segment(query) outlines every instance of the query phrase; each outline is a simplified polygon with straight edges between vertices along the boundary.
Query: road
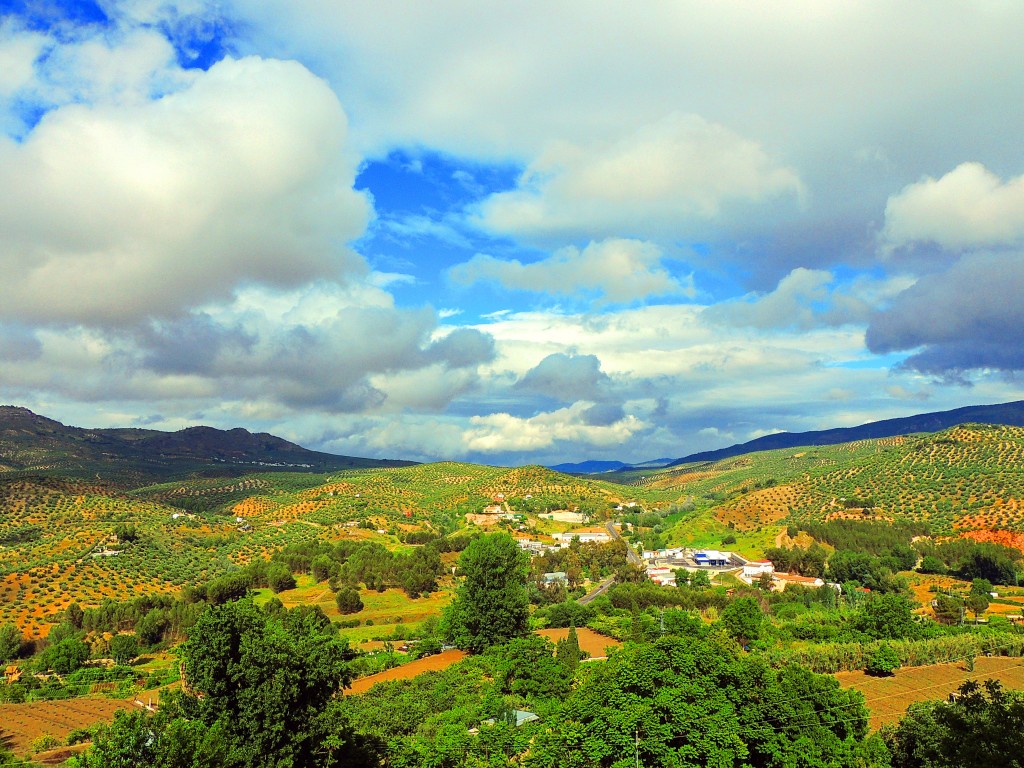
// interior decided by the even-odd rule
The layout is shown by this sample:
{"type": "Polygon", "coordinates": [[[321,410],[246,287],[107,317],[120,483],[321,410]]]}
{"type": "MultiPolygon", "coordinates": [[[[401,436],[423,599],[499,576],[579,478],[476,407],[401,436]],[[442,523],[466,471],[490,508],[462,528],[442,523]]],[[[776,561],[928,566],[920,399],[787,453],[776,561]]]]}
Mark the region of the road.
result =
{"type": "Polygon", "coordinates": [[[585,605],[589,603],[599,596],[607,592],[614,583],[615,579],[614,576],[610,576],[602,581],[591,591],[577,601],[580,605],[585,605]]]}
{"type": "Polygon", "coordinates": [[[607,521],[606,527],[613,538],[617,540],[622,541],[626,544],[627,552],[627,560],[633,565],[641,569],[645,568],[643,560],[632,547],[629,543],[623,540],[618,530],[611,521],[607,521]]]}
{"type": "MultiPolygon", "coordinates": [[[[613,539],[621,541],[626,545],[627,555],[627,561],[636,567],[641,569],[645,568],[644,561],[630,545],[622,539],[620,532],[615,527],[612,522],[606,522],[606,527],[613,539]]],[[[587,604],[599,596],[607,592],[616,580],[613,575],[602,580],[594,589],[578,600],[579,604],[587,604]]]]}

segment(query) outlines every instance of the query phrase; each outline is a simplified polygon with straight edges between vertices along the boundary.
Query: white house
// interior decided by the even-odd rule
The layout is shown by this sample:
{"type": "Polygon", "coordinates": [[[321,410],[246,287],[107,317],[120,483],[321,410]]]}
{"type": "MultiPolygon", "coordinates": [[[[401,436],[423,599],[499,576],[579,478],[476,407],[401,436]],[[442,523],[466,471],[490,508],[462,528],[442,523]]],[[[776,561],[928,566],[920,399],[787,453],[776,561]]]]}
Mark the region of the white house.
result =
{"type": "Polygon", "coordinates": [[[740,578],[748,583],[758,579],[761,575],[766,573],[770,575],[774,574],[774,564],[770,561],[762,560],[760,561],[750,561],[742,567],[742,571],[740,578]]]}
{"type": "Polygon", "coordinates": [[[646,570],[648,577],[654,582],[663,586],[676,586],[677,584],[675,571],[671,568],[665,567],[648,566],[646,570]]]}

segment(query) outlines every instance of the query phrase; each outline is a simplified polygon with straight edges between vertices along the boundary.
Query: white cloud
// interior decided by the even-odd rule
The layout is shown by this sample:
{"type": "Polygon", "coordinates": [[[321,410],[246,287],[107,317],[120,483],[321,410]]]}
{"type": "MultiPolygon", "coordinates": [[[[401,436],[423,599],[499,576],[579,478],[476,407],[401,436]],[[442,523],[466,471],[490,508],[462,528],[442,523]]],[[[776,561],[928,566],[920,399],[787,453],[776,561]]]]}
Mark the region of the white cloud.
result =
{"type": "Polygon", "coordinates": [[[593,242],[581,250],[572,246],[560,249],[549,257],[533,263],[524,264],[517,260],[500,260],[488,255],[479,254],[467,262],[452,267],[447,274],[455,282],[466,286],[481,281],[493,281],[511,289],[562,295],[570,295],[590,291],[597,292],[606,300],[612,302],[627,302],[656,295],[693,293],[692,286],[681,285],[661,264],[662,250],[654,244],[634,240],[612,239],[599,242],[593,242]]]}
{"type": "Polygon", "coordinates": [[[582,233],[607,236],[625,233],[642,237],[691,235],[711,231],[709,224],[721,218],[734,203],[756,203],[779,198],[798,199],[804,191],[796,172],[773,160],[759,144],[695,115],[671,117],[612,142],[599,142],[584,146],[562,143],[552,145],[524,172],[517,189],[492,195],[479,206],[478,222],[489,230],[532,238],[577,238],[582,233]]]}
{"type": "Polygon", "coordinates": [[[38,64],[34,87],[36,99],[58,105],[77,103],[100,103],[139,104],[153,97],[177,90],[191,82],[198,73],[180,70],[177,65],[174,48],[163,35],[153,30],[133,29],[125,31],[115,31],[109,36],[88,37],[76,42],[58,44],[51,39],[49,55],[38,64]]]}
{"type": "Polygon", "coordinates": [[[933,243],[952,250],[1015,244],[1024,239],[1024,175],[1004,181],[979,163],[967,161],[938,179],[928,177],[906,187],[899,193],[889,198],[886,208],[883,237],[890,248],[916,243],[933,243]]]}
{"type": "Polygon", "coordinates": [[[511,453],[546,449],[560,442],[583,443],[592,446],[605,446],[624,443],[649,425],[630,414],[611,424],[595,426],[589,423],[586,418],[590,403],[578,402],[569,407],[523,419],[504,413],[470,417],[471,427],[464,432],[464,439],[467,450],[485,453],[511,453]]]}
{"type": "Polygon", "coordinates": [[[47,40],[46,36],[39,33],[15,30],[10,23],[0,24],[0,97],[8,98],[30,83],[34,76],[34,62],[43,50],[47,40]]]}
{"type": "Polygon", "coordinates": [[[362,233],[371,210],[365,196],[352,190],[356,164],[345,155],[346,116],[327,85],[296,63],[247,58],[220,62],[180,91],[139,105],[69,105],[50,112],[21,144],[0,139],[0,186],[20,192],[0,199],[0,263],[7,278],[0,283],[0,314],[43,322],[124,323],[152,315],[169,315],[230,294],[238,286],[253,282],[289,288],[319,278],[365,274],[365,263],[344,245],[362,233]]]}
{"type": "Polygon", "coordinates": [[[720,322],[736,326],[746,326],[763,329],[793,327],[802,328],[812,327],[817,324],[812,303],[825,301],[829,294],[827,289],[834,279],[832,274],[826,271],[797,268],[781,280],[775,290],[766,294],[745,297],[741,300],[720,303],[705,310],[704,317],[713,322],[720,322]]]}

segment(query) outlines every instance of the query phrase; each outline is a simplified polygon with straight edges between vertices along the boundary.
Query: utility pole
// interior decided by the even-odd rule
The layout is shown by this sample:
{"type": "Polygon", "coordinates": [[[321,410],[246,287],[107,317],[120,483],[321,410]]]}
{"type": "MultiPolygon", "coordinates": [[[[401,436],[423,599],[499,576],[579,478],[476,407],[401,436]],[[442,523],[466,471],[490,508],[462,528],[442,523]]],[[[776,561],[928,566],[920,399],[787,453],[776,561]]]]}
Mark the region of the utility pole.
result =
{"type": "Polygon", "coordinates": [[[635,754],[636,768],[640,768],[639,753],[639,740],[638,729],[635,729],[635,754]]]}

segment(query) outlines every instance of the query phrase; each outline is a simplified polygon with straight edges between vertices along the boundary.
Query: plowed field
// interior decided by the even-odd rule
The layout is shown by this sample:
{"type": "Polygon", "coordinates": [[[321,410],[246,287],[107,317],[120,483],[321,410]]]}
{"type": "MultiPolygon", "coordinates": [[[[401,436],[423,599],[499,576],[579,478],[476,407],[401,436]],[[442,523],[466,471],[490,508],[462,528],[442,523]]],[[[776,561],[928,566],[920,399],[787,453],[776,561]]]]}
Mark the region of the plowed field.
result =
{"type": "MultiPolygon", "coordinates": [[[[607,647],[621,647],[621,642],[613,638],[598,633],[588,628],[577,629],[577,637],[581,649],[589,654],[590,658],[602,658],[607,656],[607,647]]],[[[555,643],[567,637],[569,631],[566,627],[558,629],[547,629],[539,630],[535,633],[555,643]]]]}
{"type": "Polygon", "coordinates": [[[462,650],[448,650],[436,655],[428,656],[376,674],[361,678],[353,682],[352,687],[346,690],[346,694],[363,694],[378,682],[401,679],[409,679],[425,672],[442,670],[468,656],[462,650]]]}
{"type": "Polygon", "coordinates": [[[936,665],[899,669],[893,677],[880,678],[868,676],[863,672],[843,672],[836,675],[843,688],[855,688],[864,694],[870,715],[870,727],[877,730],[883,724],[897,722],[912,702],[940,699],[944,699],[964,682],[971,680],[983,681],[987,679],[998,679],[1007,689],[1024,689],[1024,659],[1011,657],[980,657],[976,659],[974,672],[968,672],[962,663],[936,665]]]}
{"type": "Polygon", "coordinates": [[[17,704],[0,704],[0,726],[5,744],[17,754],[27,754],[33,740],[44,734],[49,734],[63,740],[72,730],[93,725],[100,721],[112,721],[116,711],[133,708],[133,704],[126,700],[81,698],[68,700],[36,702],[17,704]]]}

